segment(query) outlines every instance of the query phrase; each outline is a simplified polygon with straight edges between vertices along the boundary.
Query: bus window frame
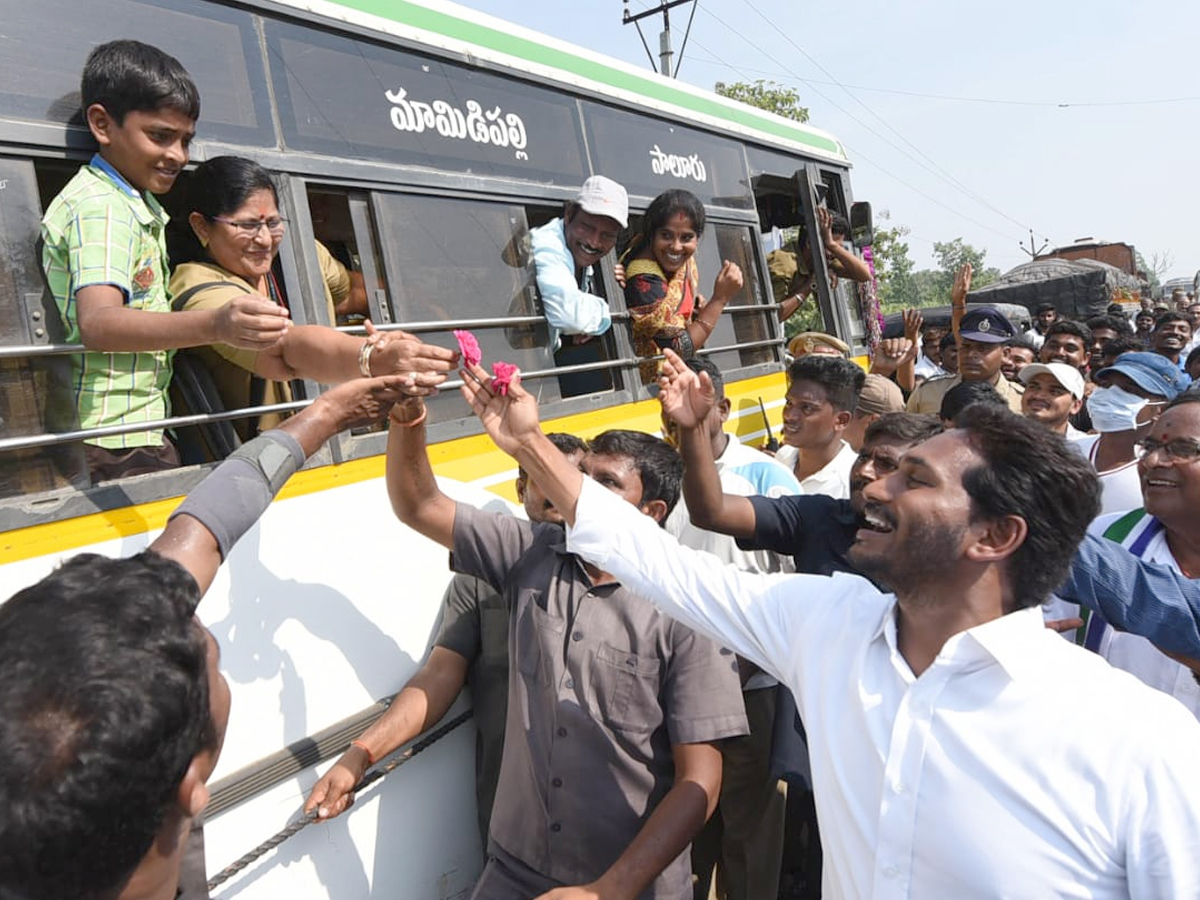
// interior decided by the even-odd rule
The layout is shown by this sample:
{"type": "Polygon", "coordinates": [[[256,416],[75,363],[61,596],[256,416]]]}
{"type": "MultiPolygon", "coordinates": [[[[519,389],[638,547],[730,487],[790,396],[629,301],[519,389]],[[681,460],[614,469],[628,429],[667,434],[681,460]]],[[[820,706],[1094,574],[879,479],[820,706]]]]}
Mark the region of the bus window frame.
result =
{"type": "MultiPolygon", "coordinates": [[[[866,324],[863,320],[859,305],[857,282],[842,277],[834,293],[835,305],[842,314],[846,330],[844,340],[852,348],[854,355],[869,355],[869,351],[865,344],[866,324]]],[[[852,199],[842,172],[818,163],[816,167],[817,176],[824,187],[827,205],[831,210],[841,214],[848,220],[852,199]]],[[[857,249],[851,246],[851,252],[857,253],[857,249]]],[[[851,237],[846,234],[847,243],[851,237]]]]}
{"type": "Polygon", "coordinates": [[[816,211],[819,205],[815,187],[820,181],[818,167],[813,163],[808,163],[794,174],[800,192],[802,212],[806,233],[811,236],[809,241],[814,286],[823,321],[827,328],[832,324],[836,334],[843,339],[850,334],[849,323],[835,300],[834,292],[830,288],[829,269],[821,240],[816,211]]]}
{"type": "MultiPolygon", "coordinates": [[[[525,186],[521,192],[451,190],[397,183],[384,184],[359,183],[348,185],[331,178],[309,179],[294,176],[291,180],[291,192],[298,196],[312,187],[327,191],[345,190],[350,194],[353,214],[354,194],[361,194],[363,223],[371,231],[363,233],[355,221],[355,238],[367,277],[367,257],[375,254],[379,233],[375,199],[377,195],[405,195],[476,201],[507,206],[560,208],[575,195],[559,191],[553,196],[536,195],[525,186]]],[[[615,407],[651,398],[641,385],[627,328],[620,326],[619,333],[614,334],[616,354],[608,370],[613,372],[614,390],[553,400],[543,407],[543,418],[560,418],[603,408],[615,407]]],[[[340,433],[329,442],[334,461],[340,462],[381,454],[386,451],[387,432],[340,433]]],[[[474,416],[462,416],[451,419],[431,421],[427,427],[429,444],[433,444],[483,433],[483,427],[474,416]]],[[[600,272],[613,314],[614,329],[627,320],[623,292],[615,278],[614,259],[611,254],[600,262],[600,272]]],[[[377,299],[380,305],[386,304],[394,320],[383,327],[405,329],[407,323],[402,311],[397,309],[389,292],[386,297],[377,299]]],[[[421,338],[428,334],[449,335],[451,328],[432,330],[422,327],[415,333],[421,338]]],[[[453,373],[441,390],[456,390],[460,382],[453,373]]],[[[372,263],[378,273],[386,271],[386,260],[374,259],[372,263]]],[[[545,378],[553,378],[553,365],[543,368],[545,378]]],[[[308,222],[311,243],[311,221],[306,207],[302,218],[308,222]]],[[[360,333],[361,329],[351,327],[342,330],[360,333]]],[[[316,266],[315,255],[310,264],[316,266]]]]}

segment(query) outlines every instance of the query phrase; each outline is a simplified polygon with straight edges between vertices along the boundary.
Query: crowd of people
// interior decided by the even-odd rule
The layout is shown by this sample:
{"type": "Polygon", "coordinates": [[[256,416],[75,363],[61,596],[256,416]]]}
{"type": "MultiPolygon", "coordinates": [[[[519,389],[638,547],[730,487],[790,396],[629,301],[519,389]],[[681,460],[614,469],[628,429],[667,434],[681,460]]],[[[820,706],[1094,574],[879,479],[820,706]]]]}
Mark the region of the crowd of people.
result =
{"type": "MultiPolygon", "coordinates": [[[[1200,897],[1200,776],[1189,761],[1200,740],[1200,389],[1189,387],[1198,365],[1200,302],[1073,321],[1039,308],[1026,334],[993,307],[968,307],[969,267],[955,279],[952,327],[944,334],[906,312],[904,337],[882,342],[866,373],[835,337],[810,333],[792,341],[780,450],[771,457],[730,434],[722,372],[699,351],[743,281],[737,265],[725,261],[707,301],[699,295],[695,248],[706,223],[702,204],[682,190],[656,197],[619,266],[643,378],[657,386],[665,436],[615,429],[590,437],[542,433],[536,400],[516,379],[503,391],[480,365],[399,331],[353,338],[330,328],[292,326],[270,269],[285,227],[269,175],[247,159],[212,158],[193,175],[189,221],[198,251],[168,273],[161,194],[185,165],[200,98],[179,63],[147,45],[122,40],[97,47],[83,71],[84,114],[101,150],[48,208],[43,230],[47,275],[71,338],[87,348],[74,361],[81,421],[100,427],[164,419],[174,350],[205,346],[233,403],[278,399],[294,376],[338,384],[294,417],[248,424],[239,447],[186,498],[149,549],[127,560],[78,555],[0,607],[0,897],[28,900],[161,900],[204,896],[204,865],[188,848],[221,747],[230,704],[215,641],[194,613],[223,560],[295,470],[338,431],[387,419],[386,489],[399,522],[452,551],[444,618],[427,659],[388,708],[313,785],[304,808],[320,820],[345,813],[366,770],[438,721],[466,686],[477,711],[477,811],[488,860],[471,896],[483,900],[865,897],[1200,897]],[[515,458],[524,519],[455,501],[439,489],[426,448],[427,397],[461,363],[462,393],[497,446],[515,458]]],[[[612,326],[594,271],[628,226],[628,198],[618,183],[596,175],[530,242],[554,350],[585,343],[612,326]]],[[[97,480],[177,464],[168,437],[149,428],[92,441],[87,459],[97,480]]],[[[857,279],[862,262],[838,242],[823,248],[833,271],[857,279]]],[[[812,249],[802,245],[789,283],[811,294],[812,249]]],[[[354,287],[330,264],[331,305],[354,287]]],[[[845,227],[822,213],[822,238],[845,227]]]]}

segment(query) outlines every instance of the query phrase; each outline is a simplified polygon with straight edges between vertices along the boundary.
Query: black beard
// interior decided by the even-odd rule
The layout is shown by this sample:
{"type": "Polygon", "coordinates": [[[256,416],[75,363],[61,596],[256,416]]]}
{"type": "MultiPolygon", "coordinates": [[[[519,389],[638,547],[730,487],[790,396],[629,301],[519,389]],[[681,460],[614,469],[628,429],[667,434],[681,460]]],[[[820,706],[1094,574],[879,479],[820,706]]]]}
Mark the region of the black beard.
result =
{"type": "Polygon", "coordinates": [[[867,555],[857,543],[850,548],[848,558],[862,574],[887,590],[906,597],[915,597],[927,592],[927,588],[935,585],[947,563],[957,560],[966,526],[927,521],[916,524],[902,547],[895,552],[877,556],[867,555]]]}

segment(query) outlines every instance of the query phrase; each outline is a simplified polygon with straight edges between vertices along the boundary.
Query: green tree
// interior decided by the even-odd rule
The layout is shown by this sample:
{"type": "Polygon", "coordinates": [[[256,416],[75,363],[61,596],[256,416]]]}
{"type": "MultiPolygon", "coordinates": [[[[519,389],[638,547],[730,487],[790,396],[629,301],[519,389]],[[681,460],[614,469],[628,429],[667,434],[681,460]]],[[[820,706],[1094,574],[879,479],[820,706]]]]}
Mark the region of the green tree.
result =
{"type": "Polygon", "coordinates": [[[964,242],[960,236],[948,242],[935,242],[933,248],[938,267],[937,291],[944,299],[937,301],[943,303],[950,303],[950,293],[956,272],[965,264],[970,263],[973,269],[972,288],[980,288],[997,280],[1001,273],[997,268],[986,266],[986,250],[980,250],[964,242]]]}
{"type": "MultiPolygon", "coordinates": [[[[909,234],[909,227],[898,224],[892,227],[875,227],[872,249],[879,301],[885,312],[892,312],[914,304],[915,296],[912,281],[913,261],[909,255],[909,245],[903,238],[909,234]]],[[[882,210],[877,218],[885,221],[891,219],[888,210],[882,210]]]]}
{"type": "Polygon", "coordinates": [[[771,80],[758,79],[753,82],[717,82],[714,87],[714,91],[721,95],[802,123],[809,120],[809,109],[800,105],[800,97],[798,91],[771,80]]]}

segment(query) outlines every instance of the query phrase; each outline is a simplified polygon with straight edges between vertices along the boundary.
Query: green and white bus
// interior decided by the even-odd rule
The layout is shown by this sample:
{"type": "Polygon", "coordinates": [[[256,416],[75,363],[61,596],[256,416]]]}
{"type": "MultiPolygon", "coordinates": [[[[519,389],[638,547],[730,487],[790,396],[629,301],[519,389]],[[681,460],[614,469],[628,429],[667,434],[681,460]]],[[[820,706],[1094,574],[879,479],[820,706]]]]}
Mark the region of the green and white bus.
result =
{"type": "MultiPolygon", "coordinates": [[[[203,106],[192,161],[228,154],[251,157],[275,173],[288,230],[277,263],[295,321],[330,325],[315,248],[317,239],[364,278],[372,320],[453,348],[452,328],[473,329],[486,357],[516,363],[541,402],[546,428],[589,436],[612,426],[659,430],[658,406],[642,384],[611,256],[601,263],[601,286],[614,312],[614,327],[568,367],[549,348],[532,265],[522,241],[529,229],[554,217],[590,174],[605,174],[628,187],[634,219],[665,188],[684,187],[704,201],[709,221],[697,254],[703,284],[710,284],[723,258],[740,264],[746,282],[703,350],[723,369],[733,407],[731,426],[745,442],[761,440],[782,406],[784,350],[763,240],[774,227],[806,226],[814,235],[817,203],[848,215],[853,201],[845,148],[828,134],[451,4],[427,0],[0,0],[4,79],[0,83],[0,597],[8,597],[78,551],[128,555],[146,546],[210,462],[93,486],[88,483],[69,378],[61,322],[43,281],[36,244],[42,211],[94,148],[79,111],[78,78],[87,52],[100,42],[126,36],[154,44],[182,60],[200,88],[203,106]]],[[[426,655],[449,574],[445,553],[395,521],[383,487],[385,434],[370,430],[338,437],[291,480],[257,527],[238,545],[198,611],[222,647],[222,668],[233,690],[233,711],[204,832],[212,875],[298,817],[315,778],[380,711],[426,655]]],[[[468,896],[483,859],[475,824],[472,727],[468,722],[362,794],[353,811],[329,823],[314,824],[214,887],[213,896],[242,898],[391,896],[414,900],[468,896]]],[[[431,458],[445,491],[461,499],[512,502],[513,463],[493,448],[455,389],[429,403],[431,458]]],[[[813,254],[824,325],[862,353],[864,324],[846,285],[830,292],[823,253],[813,254]]],[[[305,381],[290,406],[196,412],[161,423],[180,436],[226,427],[231,419],[302,406],[323,389],[305,381]]],[[[185,176],[164,203],[181,223],[185,176]]]]}

